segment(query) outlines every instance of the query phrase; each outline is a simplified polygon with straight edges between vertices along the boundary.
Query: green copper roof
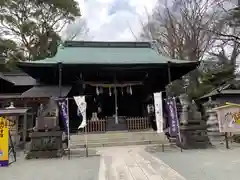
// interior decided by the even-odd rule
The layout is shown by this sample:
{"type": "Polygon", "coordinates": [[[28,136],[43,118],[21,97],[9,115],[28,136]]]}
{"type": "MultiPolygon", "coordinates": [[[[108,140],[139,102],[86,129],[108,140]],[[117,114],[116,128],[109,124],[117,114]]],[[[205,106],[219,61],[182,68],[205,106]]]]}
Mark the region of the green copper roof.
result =
{"type": "Polygon", "coordinates": [[[32,64],[55,64],[60,62],[64,64],[164,64],[169,62],[176,63],[190,63],[190,61],[177,60],[168,58],[158,54],[152,47],[151,43],[147,42],[93,42],[73,41],[69,41],[64,43],[64,45],[58,49],[56,56],[52,58],[48,58],[43,60],[30,62],[32,64]]]}

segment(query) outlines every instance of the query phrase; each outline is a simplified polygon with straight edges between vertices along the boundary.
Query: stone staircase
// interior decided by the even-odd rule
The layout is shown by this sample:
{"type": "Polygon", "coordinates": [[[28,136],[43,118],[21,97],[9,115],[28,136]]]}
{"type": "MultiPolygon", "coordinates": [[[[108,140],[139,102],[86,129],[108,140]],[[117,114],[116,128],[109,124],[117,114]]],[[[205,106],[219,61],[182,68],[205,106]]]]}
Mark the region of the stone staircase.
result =
{"type": "MultiPolygon", "coordinates": [[[[166,138],[164,134],[160,134],[160,135],[153,131],[134,132],[122,131],[111,131],[113,132],[108,132],[100,134],[87,134],[88,148],[101,147],[117,146],[138,145],[155,144],[159,144],[166,143],[167,142],[166,138]]],[[[70,139],[71,149],[84,148],[85,146],[85,138],[84,134],[81,134],[77,135],[71,135],[71,141],[70,139]]]]}

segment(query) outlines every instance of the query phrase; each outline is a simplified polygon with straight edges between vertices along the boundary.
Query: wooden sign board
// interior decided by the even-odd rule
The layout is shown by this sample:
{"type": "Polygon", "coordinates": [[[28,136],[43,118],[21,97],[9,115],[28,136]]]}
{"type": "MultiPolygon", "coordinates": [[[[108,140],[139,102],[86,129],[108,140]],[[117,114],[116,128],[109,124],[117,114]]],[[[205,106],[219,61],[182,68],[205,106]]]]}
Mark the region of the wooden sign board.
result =
{"type": "Polygon", "coordinates": [[[8,122],[5,118],[1,117],[0,118],[0,167],[5,167],[9,165],[9,135],[8,122]]]}
{"type": "Polygon", "coordinates": [[[219,127],[219,131],[222,132],[240,132],[240,104],[226,103],[226,105],[215,108],[213,109],[217,111],[217,112],[219,127]]]}

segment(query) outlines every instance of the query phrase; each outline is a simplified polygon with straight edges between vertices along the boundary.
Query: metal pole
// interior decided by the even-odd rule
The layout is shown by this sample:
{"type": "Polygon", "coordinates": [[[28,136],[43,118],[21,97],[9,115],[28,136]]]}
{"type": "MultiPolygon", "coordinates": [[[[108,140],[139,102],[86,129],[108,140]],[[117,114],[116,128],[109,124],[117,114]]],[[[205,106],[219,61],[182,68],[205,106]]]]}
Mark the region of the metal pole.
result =
{"type": "Polygon", "coordinates": [[[86,157],[88,157],[89,156],[88,151],[88,145],[87,132],[87,124],[85,127],[85,152],[86,150],[85,154],[86,152],[86,157]]]}
{"type": "Polygon", "coordinates": [[[70,127],[69,118],[69,101],[67,98],[67,102],[68,114],[68,130],[67,128],[68,136],[68,159],[70,159],[70,155],[71,153],[70,150],[71,152],[70,145],[70,129],[69,125],[70,127]]]}
{"type": "Polygon", "coordinates": [[[226,149],[230,149],[229,146],[228,135],[226,131],[224,135],[225,137],[226,149]]]}
{"type": "Polygon", "coordinates": [[[84,118],[86,121],[85,131],[84,135],[85,139],[85,149],[86,157],[90,156],[89,155],[88,150],[88,145],[87,130],[87,121],[86,110],[87,106],[86,101],[86,97],[84,96],[85,107],[84,108],[82,112],[82,119],[83,117],[82,122],[84,118]]]}

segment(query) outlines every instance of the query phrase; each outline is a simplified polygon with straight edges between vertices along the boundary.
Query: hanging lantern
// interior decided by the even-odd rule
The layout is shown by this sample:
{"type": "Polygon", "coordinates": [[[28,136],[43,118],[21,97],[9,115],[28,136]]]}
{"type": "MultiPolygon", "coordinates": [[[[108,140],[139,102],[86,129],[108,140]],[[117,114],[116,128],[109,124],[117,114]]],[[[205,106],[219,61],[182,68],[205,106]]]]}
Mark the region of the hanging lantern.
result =
{"type": "Polygon", "coordinates": [[[6,108],[9,109],[14,109],[15,108],[14,103],[15,102],[10,102],[10,106],[6,108]]]}
{"type": "Polygon", "coordinates": [[[126,88],[126,93],[129,94],[129,87],[126,88]]]}
{"type": "Polygon", "coordinates": [[[101,86],[99,90],[100,94],[103,94],[103,88],[101,86]]]}
{"type": "Polygon", "coordinates": [[[130,95],[132,95],[132,87],[130,85],[129,90],[130,95]]]}
{"type": "Polygon", "coordinates": [[[111,87],[109,87],[109,96],[112,96],[111,87]]]}
{"type": "Polygon", "coordinates": [[[122,86],[121,89],[121,94],[124,95],[123,88],[122,86]]]}
{"type": "Polygon", "coordinates": [[[96,94],[99,95],[99,90],[97,86],[96,89],[96,94]]]}

